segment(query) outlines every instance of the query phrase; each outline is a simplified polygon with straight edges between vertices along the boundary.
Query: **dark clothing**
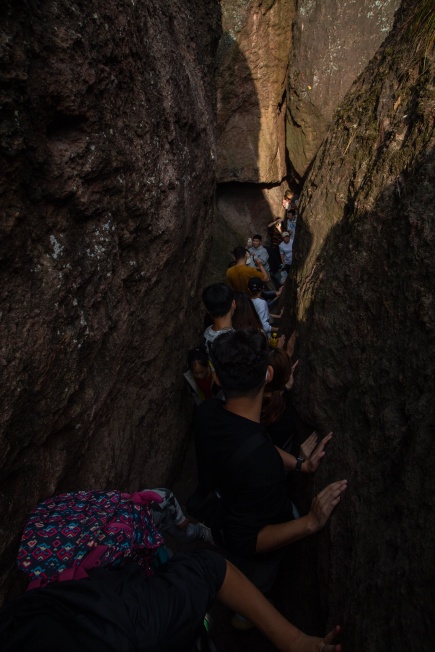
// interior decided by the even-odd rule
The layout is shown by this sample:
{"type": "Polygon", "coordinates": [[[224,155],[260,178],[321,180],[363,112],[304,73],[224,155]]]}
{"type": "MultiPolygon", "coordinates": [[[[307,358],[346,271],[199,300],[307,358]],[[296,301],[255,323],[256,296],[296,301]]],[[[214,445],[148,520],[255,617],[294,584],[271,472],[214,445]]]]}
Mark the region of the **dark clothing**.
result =
{"type": "Polygon", "coordinates": [[[266,525],[285,522],[293,518],[291,502],[286,492],[284,464],[274,446],[268,438],[262,425],[227,411],[221,401],[211,399],[198,407],[195,422],[199,488],[204,495],[218,486],[221,491],[225,506],[224,540],[227,549],[240,556],[254,558],[258,532],[266,525]],[[245,441],[257,433],[264,433],[264,442],[240,462],[236,472],[232,472],[231,477],[225,477],[224,473],[225,465],[233,454],[245,441]]]}
{"type": "Polygon", "coordinates": [[[130,564],[120,569],[95,569],[89,573],[89,579],[62,582],[28,592],[4,607],[0,612],[0,638],[3,652],[128,652],[191,652],[193,643],[206,613],[223,582],[226,570],[226,563],[223,557],[213,551],[202,551],[197,553],[177,555],[153,577],[146,578],[138,564],[130,564]]]}
{"type": "Polygon", "coordinates": [[[296,413],[291,401],[291,396],[289,390],[284,390],[283,395],[283,399],[285,403],[285,410],[276,422],[267,426],[267,431],[271,439],[275,445],[289,452],[291,447],[292,442],[297,432],[295,417],[296,413]]]}

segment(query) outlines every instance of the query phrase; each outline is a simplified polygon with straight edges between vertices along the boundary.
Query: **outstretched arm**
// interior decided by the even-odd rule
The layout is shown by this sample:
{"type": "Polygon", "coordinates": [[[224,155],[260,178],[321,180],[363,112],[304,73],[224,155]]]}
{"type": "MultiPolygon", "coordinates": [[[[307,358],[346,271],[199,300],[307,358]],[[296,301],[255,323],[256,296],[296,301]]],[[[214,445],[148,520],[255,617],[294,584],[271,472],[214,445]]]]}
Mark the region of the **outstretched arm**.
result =
{"type": "Polygon", "coordinates": [[[256,262],[258,266],[259,270],[261,274],[261,278],[264,282],[268,282],[270,279],[270,277],[268,273],[265,269],[263,263],[258,259],[256,259],[256,262]]]}
{"type": "Polygon", "coordinates": [[[330,484],[314,498],[310,511],[307,515],[298,519],[278,524],[267,525],[260,530],[257,536],[256,548],[256,552],[265,552],[281,548],[291,543],[317,532],[325,526],[331,515],[333,510],[340,502],[342,493],[347,489],[347,480],[342,480],[330,484]]]}
{"type": "Polygon", "coordinates": [[[282,652],[340,652],[342,646],[333,644],[333,640],[339,630],[338,626],[323,639],[308,636],[295,627],[281,615],[253,584],[234,566],[227,561],[227,569],[223,584],[217,595],[218,599],[231,609],[241,614],[254,624],[273,644],[276,648],[282,652]]]}
{"type": "MultiPolygon", "coordinates": [[[[325,455],[325,448],[328,443],[332,439],[333,433],[331,432],[323,438],[320,443],[315,446],[315,451],[310,454],[309,459],[305,459],[301,466],[300,471],[308,473],[314,473],[318,468],[322,459],[325,455]]],[[[277,446],[275,447],[284,463],[284,467],[288,470],[293,471],[296,467],[296,457],[288,453],[277,446]]],[[[309,439],[315,435],[318,436],[313,432],[309,439]]],[[[308,440],[305,440],[304,445],[308,443],[308,440]]]]}

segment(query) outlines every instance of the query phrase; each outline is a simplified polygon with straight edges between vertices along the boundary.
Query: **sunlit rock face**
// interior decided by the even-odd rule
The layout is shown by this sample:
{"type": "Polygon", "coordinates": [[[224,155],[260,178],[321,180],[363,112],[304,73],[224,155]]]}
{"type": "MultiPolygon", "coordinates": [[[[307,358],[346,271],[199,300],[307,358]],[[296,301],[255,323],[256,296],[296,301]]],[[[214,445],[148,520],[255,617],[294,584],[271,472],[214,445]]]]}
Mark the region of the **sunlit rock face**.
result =
{"type": "Polygon", "coordinates": [[[296,388],[298,406],[303,416],[322,432],[334,431],[334,438],[315,481],[315,490],[336,479],[347,478],[350,486],[330,524],[319,538],[321,601],[331,624],[342,623],[344,648],[358,652],[416,649],[429,652],[434,646],[433,599],[435,512],[434,470],[435,376],[435,258],[434,53],[425,49],[424,31],[414,30],[417,20],[413,10],[420,5],[404,1],[399,23],[341,103],[331,128],[315,160],[301,199],[302,216],[295,254],[298,281],[297,302],[300,354],[296,388]]]}
{"type": "Polygon", "coordinates": [[[358,75],[365,67],[387,35],[392,25],[395,11],[401,0],[363,0],[356,2],[347,2],[343,0],[300,0],[295,18],[292,53],[290,59],[287,92],[287,114],[286,139],[289,157],[296,173],[301,177],[305,175],[318,149],[331,121],[334,111],[358,75]]]}
{"type": "Polygon", "coordinates": [[[220,185],[217,193],[214,243],[210,268],[210,278],[221,278],[229,258],[227,249],[246,242],[247,237],[259,232],[266,238],[268,223],[277,215],[282,215],[282,193],[288,186],[284,180],[287,175],[285,140],[286,91],[286,79],[291,42],[295,0],[222,0],[222,33],[217,60],[217,103],[218,119],[217,142],[217,180],[220,185]]]}
{"type": "Polygon", "coordinates": [[[220,33],[219,2],[203,0],[123,3],[90,1],[22,4],[11,0],[2,4],[1,63],[2,92],[5,96],[1,125],[2,146],[1,289],[1,404],[0,423],[2,512],[0,516],[3,594],[16,551],[17,538],[28,509],[48,494],[65,490],[112,487],[134,489],[166,482],[175,465],[185,431],[190,406],[183,391],[182,378],[186,348],[195,341],[199,287],[209,244],[216,161],[213,75],[215,55],[220,33]]]}
{"type": "Polygon", "coordinates": [[[258,0],[224,0],[221,4],[223,33],[219,49],[218,72],[218,182],[236,181],[243,182],[279,183],[286,175],[284,120],[285,122],[285,84],[291,41],[291,28],[294,10],[293,0],[270,0],[266,2],[258,0]]]}

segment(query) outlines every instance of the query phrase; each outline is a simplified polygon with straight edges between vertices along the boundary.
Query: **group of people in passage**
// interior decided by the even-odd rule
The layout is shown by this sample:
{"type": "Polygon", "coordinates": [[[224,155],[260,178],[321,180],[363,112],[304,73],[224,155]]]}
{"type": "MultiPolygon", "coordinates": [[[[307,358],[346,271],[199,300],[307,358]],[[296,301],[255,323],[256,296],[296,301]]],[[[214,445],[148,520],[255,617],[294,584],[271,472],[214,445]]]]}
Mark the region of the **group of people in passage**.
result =
{"type": "Polygon", "coordinates": [[[262,235],[256,234],[248,240],[247,247],[239,246],[233,250],[234,261],[230,264],[226,273],[226,280],[235,292],[248,292],[248,283],[250,279],[255,278],[259,279],[265,283],[272,281],[276,289],[281,287],[292,264],[293,245],[298,214],[298,200],[291,191],[286,191],[283,201],[283,206],[286,212],[284,220],[277,218],[267,226],[270,237],[270,245],[267,249],[263,244],[262,235]]]}
{"type": "MultiPolygon", "coordinates": [[[[346,488],[346,480],[332,482],[314,498],[309,513],[302,517],[288,492],[286,477],[288,472],[313,473],[319,467],[332,433],[321,439],[313,432],[295,457],[292,452],[294,430],[290,393],[296,364],[291,363],[296,333],[290,337],[286,347],[270,348],[269,338],[271,330],[269,304],[280,296],[282,287],[266,290],[272,267],[260,236],[255,235],[250,252],[242,247],[234,249],[235,264],[227,270],[227,283],[215,283],[205,288],[202,297],[211,323],[205,328],[201,345],[188,353],[188,370],[184,376],[197,404],[194,423],[198,473],[198,491],[204,497],[217,488],[223,500],[223,518],[218,532],[187,519],[173,493],[164,488],[152,489],[156,497],[150,508],[155,522],[162,535],[170,535],[182,543],[198,540],[211,547],[218,540],[225,554],[204,547],[194,552],[177,553],[151,577],[145,577],[138,565],[131,563],[121,568],[98,568],[90,571],[87,579],[66,581],[30,591],[5,606],[0,613],[0,636],[5,652],[51,650],[105,652],[109,651],[178,652],[212,649],[211,644],[199,636],[206,612],[216,598],[234,611],[233,624],[243,630],[254,626],[264,633],[278,650],[290,652],[339,652],[342,646],[334,644],[339,626],[323,638],[308,636],[289,623],[265,597],[275,580],[280,562],[289,544],[319,531],[327,522],[346,488]]],[[[289,265],[285,244],[295,219],[290,209],[286,215],[286,227],[279,245],[281,265],[289,265]]]]}
{"type": "MultiPolygon", "coordinates": [[[[202,297],[210,322],[203,334],[203,345],[189,352],[186,377],[198,407],[195,416],[195,438],[198,472],[199,492],[205,499],[217,487],[223,498],[224,516],[221,530],[214,534],[224,546],[228,558],[263,594],[267,593],[275,581],[280,563],[288,545],[320,530],[326,524],[347,486],[345,479],[330,484],[314,498],[309,513],[302,517],[288,492],[287,473],[314,473],[320,465],[332,432],[319,440],[316,432],[310,435],[297,455],[293,454],[295,429],[294,416],[290,395],[296,363],[292,362],[296,333],[290,337],[285,348],[282,337],[278,347],[269,346],[271,328],[270,317],[280,318],[282,312],[272,315],[269,310],[269,301],[276,301],[282,290],[268,290],[266,285],[270,279],[270,253],[262,244],[262,236],[255,234],[250,248],[238,247],[233,252],[235,261],[226,272],[226,283],[215,283],[205,288],[202,297]],[[236,457],[237,466],[230,463],[236,457]]],[[[240,629],[250,628],[251,623],[239,612],[231,621],[240,629]]],[[[288,212],[286,226],[292,230],[292,242],[297,214],[288,212]]],[[[285,254],[288,231],[283,231],[282,264],[286,264],[285,254]]],[[[324,648],[321,642],[319,649],[339,649],[333,645],[324,648]]]]}

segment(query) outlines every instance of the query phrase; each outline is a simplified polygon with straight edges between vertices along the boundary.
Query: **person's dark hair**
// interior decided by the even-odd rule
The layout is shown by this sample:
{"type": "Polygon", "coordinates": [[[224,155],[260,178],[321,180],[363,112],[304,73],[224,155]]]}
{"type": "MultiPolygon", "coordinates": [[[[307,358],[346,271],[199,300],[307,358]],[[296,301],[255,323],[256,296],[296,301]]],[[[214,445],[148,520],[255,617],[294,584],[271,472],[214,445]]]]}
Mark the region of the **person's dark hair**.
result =
{"type": "Polygon", "coordinates": [[[230,311],[233,299],[234,299],[234,292],[229,286],[224,283],[214,283],[205,288],[202,294],[202,300],[209,314],[213,317],[220,317],[225,315],[230,311]]]}
{"type": "Polygon", "coordinates": [[[255,396],[260,390],[265,380],[268,364],[268,352],[269,348],[267,339],[263,333],[257,330],[251,329],[247,330],[234,330],[223,333],[215,339],[211,348],[211,359],[220,383],[227,398],[251,395],[255,396]]]}
{"type": "Polygon", "coordinates": [[[189,369],[192,370],[193,365],[196,361],[205,368],[209,366],[209,359],[205,348],[201,347],[197,347],[197,348],[190,350],[187,355],[187,364],[189,369]]]}
{"type": "Polygon", "coordinates": [[[256,235],[253,235],[252,240],[257,239],[261,241],[262,241],[262,236],[258,234],[254,234],[256,235]]]}
{"type": "Polygon", "coordinates": [[[244,247],[240,246],[238,246],[233,250],[233,254],[236,261],[240,260],[240,259],[245,257],[247,251],[244,247]]]}
{"type": "Polygon", "coordinates": [[[282,349],[275,348],[270,350],[269,357],[269,365],[273,367],[274,373],[271,382],[266,385],[266,394],[263,399],[261,415],[261,423],[267,426],[278,421],[281,416],[285,412],[286,406],[282,393],[283,390],[290,377],[291,371],[291,361],[287,353],[282,349]]]}
{"type": "Polygon", "coordinates": [[[232,317],[232,322],[233,328],[237,330],[254,329],[262,330],[262,324],[257,312],[249,296],[243,292],[234,292],[234,299],[236,303],[236,308],[232,317]]]}

